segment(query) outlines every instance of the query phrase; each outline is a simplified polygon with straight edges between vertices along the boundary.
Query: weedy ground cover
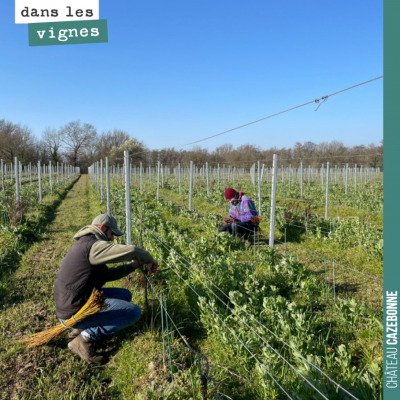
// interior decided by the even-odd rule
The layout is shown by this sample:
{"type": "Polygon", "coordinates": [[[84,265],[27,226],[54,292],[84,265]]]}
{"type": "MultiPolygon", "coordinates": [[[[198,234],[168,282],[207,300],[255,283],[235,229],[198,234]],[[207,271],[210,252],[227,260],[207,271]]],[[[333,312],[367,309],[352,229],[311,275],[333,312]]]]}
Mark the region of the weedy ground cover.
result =
{"type": "MultiPolygon", "coordinates": [[[[5,277],[1,281],[5,290],[0,295],[0,399],[87,399],[144,398],[152,398],[152,382],[157,382],[157,393],[164,391],[167,397],[174,393],[191,393],[198,394],[196,385],[192,385],[191,379],[195,377],[194,372],[187,379],[181,378],[182,384],[174,383],[173,390],[170,386],[170,377],[162,365],[162,341],[158,332],[151,328],[151,321],[157,315],[142,318],[134,328],[125,330],[113,340],[105,350],[110,356],[110,363],[103,367],[92,366],[80,360],[67,349],[68,338],[62,336],[43,348],[28,349],[17,340],[31,333],[40,331],[58,323],[56,318],[53,294],[54,279],[62,259],[73,242],[73,235],[83,226],[90,223],[95,216],[105,211],[91,185],[87,176],[82,176],[76,184],[59,198],[55,195],[44,198],[43,205],[37,212],[40,223],[35,229],[37,240],[24,248],[17,257],[10,259],[10,269],[5,277]]],[[[134,293],[134,300],[144,310],[143,286],[138,288],[134,293]]],[[[178,356],[182,351],[182,347],[175,343],[172,347],[173,355],[178,356]]],[[[117,286],[130,287],[130,280],[116,282],[117,286]]]]}
{"type": "MultiPolygon", "coordinates": [[[[379,398],[381,393],[382,343],[382,333],[379,323],[381,319],[381,309],[370,307],[345,293],[336,301],[326,301],[325,285],[315,274],[294,258],[275,253],[267,248],[262,248],[254,263],[252,250],[246,250],[242,243],[227,235],[215,233],[219,220],[218,214],[209,213],[201,216],[195,212],[190,213],[168,201],[154,201],[154,194],[140,193],[136,189],[132,194],[133,224],[138,234],[139,219],[144,225],[142,233],[144,242],[171,270],[155,280],[156,290],[162,291],[172,306],[171,316],[180,323],[182,330],[212,361],[241,377],[233,379],[231,375],[227,378],[222,367],[215,375],[221,382],[220,390],[233,398],[284,398],[265,371],[245,349],[245,344],[290,393],[295,393],[302,398],[311,398],[314,392],[294,370],[261,340],[258,335],[262,336],[299,371],[304,373],[318,389],[329,398],[342,398],[340,394],[312,368],[266,330],[268,328],[332,377],[361,398],[379,398]],[[208,279],[228,296],[223,304],[205,284],[208,279]],[[263,323],[264,327],[260,327],[252,317],[263,323]]],[[[120,223],[124,224],[124,202],[123,187],[116,185],[111,192],[112,206],[115,214],[120,216],[120,223]]]]}
{"type": "MultiPolygon", "coordinates": [[[[132,209],[134,241],[138,242],[141,219],[143,244],[162,262],[161,268],[172,268],[151,279],[154,291],[149,286],[149,309],[145,305],[143,276],[139,274],[108,285],[131,288],[134,303],[140,304],[143,314],[137,326],[121,331],[106,350],[111,354],[111,363],[101,367],[93,367],[79,360],[67,350],[67,340],[63,336],[44,348],[29,350],[13,340],[56,323],[53,296],[54,278],[62,259],[72,243],[74,233],[106,209],[86,176],[82,176],[58,207],[48,211],[46,226],[39,238],[14,265],[14,271],[6,282],[7,293],[2,299],[0,330],[0,393],[3,398],[44,399],[62,398],[75,399],[97,398],[152,399],[201,399],[197,360],[183,344],[176,330],[170,327],[171,355],[174,380],[171,379],[168,350],[164,355],[158,296],[164,294],[171,317],[193,347],[208,357],[210,364],[210,374],[216,379],[221,394],[233,399],[286,399],[265,371],[269,371],[291,395],[306,399],[314,397],[314,390],[258,337],[263,338],[323,393],[330,399],[343,399],[344,395],[266,329],[269,329],[360,399],[378,399],[381,395],[382,351],[381,310],[362,303],[344,292],[336,302],[332,301],[332,288],[327,303],[324,283],[317,275],[298,260],[262,246],[254,261],[254,249],[246,249],[242,242],[225,234],[218,235],[216,231],[219,221],[218,213],[191,213],[170,201],[156,201],[153,193],[141,193],[132,188],[132,209]],[[208,279],[229,296],[223,298],[225,305],[205,285],[214,290],[208,279]],[[265,367],[261,367],[247,351],[245,344],[265,367]]],[[[124,229],[124,192],[121,185],[114,182],[111,195],[113,212],[124,229]]]]}
{"type": "MultiPolygon", "coordinates": [[[[334,259],[336,264],[335,275],[338,287],[353,293],[362,300],[378,306],[382,304],[382,285],[379,281],[366,277],[362,273],[369,274],[381,279],[383,275],[383,224],[381,211],[371,212],[349,208],[338,208],[334,206],[330,208],[330,219],[324,220],[324,209],[305,200],[301,202],[292,200],[285,194],[284,198],[278,196],[288,190],[288,183],[278,184],[278,194],[275,229],[276,251],[296,255],[311,269],[315,271],[325,279],[325,270],[324,255],[327,260],[327,279],[332,283],[333,276],[332,265],[334,259]]],[[[193,215],[203,216],[208,213],[214,213],[226,218],[228,213],[228,206],[223,197],[223,184],[219,190],[214,182],[208,199],[204,182],[198,180],[194,189],[193,206],[193,215]]],[[[383,206],[382,185],[379,181],[370,181],[357,191],[348,188],[349,203],[362,199],[366,210],[374,208],[378,210],[383,206]]],[[[188,211],[188,197],[189,189],[186,182],[180,187],[183,194],[179,195],[179,189],[172,176],[160,190],[160,196],[164,201],[171,202],[176,208],[184,211],[188,211]]],[[[267,183],[263,189],[263,220],[260,225],[262,234],[267,235],[259,238],[261,248],[268,246],[269,226],[269,211],[270,201],[267,183]]],[[[249,181],[239,181],[232,185],[237,188],[242,188],[255,202],[258,209],[258,195],[249,181]]],[[[320,197],[324,196],[318,182],[314,184],[308,193],[304,184],[304,199],[318,192],[320,197]]],[[[341,194],[344,198],[344,186],[337,183],[331,203],[341,194]]],[[[145,190],[155,195],[156,187],[153,181],[153,185],[145,184],[145,190]]],[[[291,190],[295,191],[300,189],[292,183],[291,190]]],[[[291,197],[300,196],[298,192],[291,197]]],[[[136,188],[138,182],[133,182],[136,188]]]]}
{"type": "MultiPolygon", "coordinates": [[[[53,288],[55,274],[62,256],[66,251],[72,236],[64,233],[65,225],[74,229],[74,220],[79,217],[76,213],[78,204],[63,210],[65,199],[69,197],[72,183],[45,197],[41,206],[34,205],[26,216],[24,223],[30,226],[35,234],[35,242],[17,239],[6,235],[1,237],[8,246],[1,246],[1,278],[2,290],[0,297],[0,399],[41,398],[59,398],[58,385],[65,383],[72,388],[77,384],[73,382],[87,373],[87,368],[71,373],[75,366],[69,372],[67,365],[62,363],[59,348],[51,346],[33,350],[28,350],[21,344],[15,341],[31,332],[49,327],[55,323],[54,313],[53,288]],[[51,385],[56,382],[56,386],[51,389],[51,385]]],[[[82,398],[93,391],[85,389],[82,393],[82,398]]],[[[82,213],[87,210],[82,207],[82,213]]]]}

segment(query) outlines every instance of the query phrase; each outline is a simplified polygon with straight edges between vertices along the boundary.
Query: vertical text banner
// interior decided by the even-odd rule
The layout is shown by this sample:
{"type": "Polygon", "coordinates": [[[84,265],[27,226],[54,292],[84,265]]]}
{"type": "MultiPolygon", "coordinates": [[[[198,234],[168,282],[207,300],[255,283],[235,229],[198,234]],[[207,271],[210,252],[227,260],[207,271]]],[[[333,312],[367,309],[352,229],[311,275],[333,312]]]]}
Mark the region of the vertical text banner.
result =
{"type": "Polygon", "coordinates": [[[59,45],[76,44],[99,43],[103,43],[108,42],[108,38],[107,19],[101,20],[90,20],[82,21],[60,22],[34,23],[28,24],[29,40],[29,46],[42,46],[59,45]]]}
{"type": "Polygon", "coordinates": [[[383,339],[384,346],[383,369],[383,400],[400,400],[399,367],[399,342],[398,329],[399,325],[398,302],[400,291],[400,264],[398,231],[400,224],[399,202],[400,194],[399,165],[400,133],[399,135],[400,119],[399,104],[400,82],[400,2],[396,0],[385,0],[384,5],[384,294],[383,339]]]}

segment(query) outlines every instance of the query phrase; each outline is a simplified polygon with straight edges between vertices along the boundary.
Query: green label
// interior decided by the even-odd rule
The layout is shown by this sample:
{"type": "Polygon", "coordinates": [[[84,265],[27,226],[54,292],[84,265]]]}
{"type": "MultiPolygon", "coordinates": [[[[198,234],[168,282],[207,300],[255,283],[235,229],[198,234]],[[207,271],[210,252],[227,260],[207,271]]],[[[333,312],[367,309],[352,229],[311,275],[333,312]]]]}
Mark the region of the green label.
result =
{"type": "Polygon", "coordinates": [[[62,22],[36,23],[28,23],[29,41],[29,46],[39,46],[60,45],[75,44],[98,43],[103,43],[108,42],[108,35],[107,22],[106,18],[101,20],[70,21],[62,22]]]}

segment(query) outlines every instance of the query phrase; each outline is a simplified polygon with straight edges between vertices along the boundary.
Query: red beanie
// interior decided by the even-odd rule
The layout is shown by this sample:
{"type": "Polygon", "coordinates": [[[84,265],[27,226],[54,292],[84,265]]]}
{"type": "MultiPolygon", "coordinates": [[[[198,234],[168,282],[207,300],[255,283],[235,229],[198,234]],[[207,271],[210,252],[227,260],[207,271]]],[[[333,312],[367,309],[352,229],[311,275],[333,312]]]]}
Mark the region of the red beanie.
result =
{"type": "Polygon", "coordinates": [[[235,190],[231,188],[227,188],[224,195],[226,200],[229,200],[235,197],[236,193],[236,191],[235,190]]]}

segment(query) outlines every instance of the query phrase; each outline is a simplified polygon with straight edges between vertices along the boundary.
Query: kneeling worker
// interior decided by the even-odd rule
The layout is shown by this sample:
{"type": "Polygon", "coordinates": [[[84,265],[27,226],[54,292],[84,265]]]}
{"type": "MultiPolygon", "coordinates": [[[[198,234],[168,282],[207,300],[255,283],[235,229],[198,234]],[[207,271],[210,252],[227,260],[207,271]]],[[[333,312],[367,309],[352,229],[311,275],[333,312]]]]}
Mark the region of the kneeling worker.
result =
{"type": "Polygon", "coordinates": [[[224,222],[226,223],[219,228],[219,232],[228,232],[231,234],[235,234],[247,238],[251,244],[252,242],[249,238],[255,231],[257,232],[259,228],[256,223],[258,214],[253,201],[250,197],[245,196],[242,192],[238,192],[231,188],[225,190],[224,198],[230,202],[229,220],[224,222]]]}
{"type": "Polygon", "coordinates": [[[108,308],[88,317],[75,325],[68,338],[73,339],[68,345],[69,349],[87,362],[101,364],[105,363],[105,357],[95,352],[98,344],[110,338],[117,332],[137,322],[141,315],[140,307],[131,303],[132,296],[129,290],[121,288],[101,288],[105,283],[117,280],[131,273],[143,265],[147,265],[147,271],[153,274],[157,272],[158,264],[146,250],[135,246],[113,244],[114,236],[120,236],[124,234],[118,229],[116,219],[106,213],[96,217],[90,225],[84,227],[73,236],[76,241],[72,246],[62,262],[55,281],[54,293],[56,306],[56,314],[62,323],[72,317],[88,300],[94,288],[102,291],[105,297],[108,308]],[[117,263],[136,260],[126,265],[122,265],[109,269],[106,264],[111,263],[117,263]]]}

